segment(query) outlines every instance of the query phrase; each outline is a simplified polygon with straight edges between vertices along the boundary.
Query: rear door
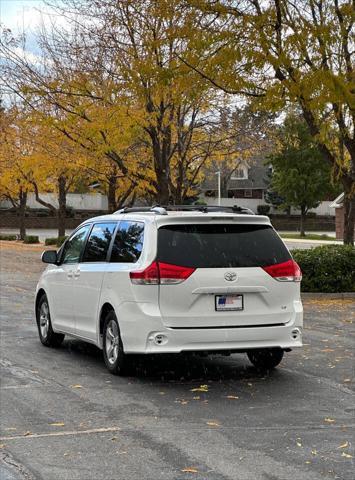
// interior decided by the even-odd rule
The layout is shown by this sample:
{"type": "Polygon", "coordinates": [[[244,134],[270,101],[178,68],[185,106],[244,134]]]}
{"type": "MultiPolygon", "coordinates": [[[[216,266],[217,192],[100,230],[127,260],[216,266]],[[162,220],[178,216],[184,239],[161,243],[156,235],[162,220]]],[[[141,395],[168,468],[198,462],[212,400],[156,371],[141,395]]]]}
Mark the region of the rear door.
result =
{"type": "Polygon", "coordinates": [[[193,272],[181,283],[161,283],[159,290],[159,302],[164,324],[168,327],[177,328],[196,328],[271,325],[287,323],[291,318],[293,307],[293,301],[299,297],[299,286],[293,282],[280,282],[271,277],[262,267],[279,264],[291,260],[290,253],[271,226],[264,224],[238,224],[234,223],[200,224],[191,223],[161,226],[158,231],[158,261],[164,264],[193,268],[193,272]]]}

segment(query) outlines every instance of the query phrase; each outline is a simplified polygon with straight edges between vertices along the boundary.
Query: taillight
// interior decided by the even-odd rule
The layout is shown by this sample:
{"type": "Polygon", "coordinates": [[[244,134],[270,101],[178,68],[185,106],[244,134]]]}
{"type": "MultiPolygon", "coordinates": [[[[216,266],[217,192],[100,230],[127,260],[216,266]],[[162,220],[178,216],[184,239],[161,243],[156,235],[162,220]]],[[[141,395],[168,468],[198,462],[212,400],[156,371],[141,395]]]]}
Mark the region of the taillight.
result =
{"type": "Polygon", "coordinates": [[[160,284],[175,284],[180,283],[187,279],[195,270],[194,268],[174,265],[160,262],[158,262],[160,275],[160,284]]]}
{"type": "Polygon", "coordinates": [[[288,260],[288,261],[270,266],[262,267],[270,276],[279,281],[287,281],[300,282],[302,279],[302,273],[300,268],[298,264],[293,260],[288,260]]]}
{"type": "Polygon", "coordinates": [[[130,272],[130,276],[132,283],[137,284],[145,285],[150,284],[159,284],[159,268],[157,262],[153,262],[153,263],[143,270],[130,272]]]}
{"type": "Polygon", "coordinates": [[[141,285],[154,284],[177,284],[182,282],[188,278],[195,270],[194,268],[179,266],[155,261],[144,270],[130,272],[130,276],[132,283],[141,285]]]}

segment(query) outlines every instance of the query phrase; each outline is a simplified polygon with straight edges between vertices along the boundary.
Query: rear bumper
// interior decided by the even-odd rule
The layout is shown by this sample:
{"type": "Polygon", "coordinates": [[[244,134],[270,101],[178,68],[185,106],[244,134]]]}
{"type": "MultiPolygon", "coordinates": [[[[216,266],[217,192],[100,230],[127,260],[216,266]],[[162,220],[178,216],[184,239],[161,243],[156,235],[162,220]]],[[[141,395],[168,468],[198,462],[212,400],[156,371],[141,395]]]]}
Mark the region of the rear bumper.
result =
{"type": "Polygon", "coordinates": [[[220,329],[176,330],[166,329],[165,331],[151,332],[148,338],[145,353],[177,353],[185,351],[222,351],[220,350],[242,351],[265,348],[278,347],[285,349],[293,348],[302,346],[302,327],[295,327],[284,326],[280,327],[266,327],[226,329],[220,329]],[[161,340],[161,344],[157,343],[161,340]]]}
{"type": "MultiPolygon", "coordinates": [[[[202,328],[176,329],[163,326],[159,312],[153,308],[145,311],[145,319],[141,317],[143,311],[139,308],[139,319],[131,312],[130,320],[120,322],[120,318],[128,318],[119,316],[121,331],[124,347],[126,353],[177,353],[187,351],[210,351],[233,350],[245,351],[252,349],[279,347],[283,349],[291,349],[302,346],[303,309],[301,302],[297,301],[294,305],[291,322],[280,326],[262,326],[227,328],[202,328]]],[[[130,307],[138,314],[138,306],[131,303],[130,307]]]]}

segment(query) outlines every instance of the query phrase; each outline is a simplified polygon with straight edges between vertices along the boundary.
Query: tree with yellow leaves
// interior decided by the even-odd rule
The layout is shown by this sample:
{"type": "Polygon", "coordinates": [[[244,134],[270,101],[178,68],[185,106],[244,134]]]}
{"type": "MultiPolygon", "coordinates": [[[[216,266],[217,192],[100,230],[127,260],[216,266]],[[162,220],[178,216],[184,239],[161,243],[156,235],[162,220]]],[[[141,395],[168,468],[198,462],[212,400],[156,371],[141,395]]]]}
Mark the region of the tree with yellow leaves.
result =
{"type": "MultiPolygon", "coordinates": [[[[181,135],[181,124],[182,118],[190,132],[196,130],[194,124],[191,131],[191,121],[198,122],[200,117],[195,115],[197,104],[199,114],[208,109],[207,93],[211,87],[179,59],[189,46],[186,32],[194,26],[193,10],[183,1],[178,8],[168,0],[107,0],[103,2],[92,0],[66,0],[57,4],[58,12],[65,14],[68,20],[67,27],[53,28],[49,31],[43,30],[41,41],[43,55],[35,61],[20,55],[10,40],[3,39],[2,50],[7,60],[4,66],[5,76],[8,87],[17,93],[30,107],[42,113],[66,137],[102,159],[107,158],[117,165],[118,175],[135,182],[149,185],[159,203],[168,203],[171,197],[172,181],[172,166],[177,157],[188,150],[190,143],[190,135],[181,135]],[[125,158],[124,153],[132,150],[138,142],[146,158],[125,158]]],[[[181,191],[181,182],[174,186],[181,191]]]]}
{"type": "Polygon", "coordinates": [[[33,169],[30,156],[32,151],[29,143],[18,134],[23,125],[23,120],[18,109],[13,107],[11,110],[0,109],[0,167],[1,171],[0,182],[0,198],[9,201],[19,217],[19,222],[20,238],[24,239],[26,234],[25,217],[28,193],[31,189],[31,185],[28,179],[28,173],[33,169]]]}
{"type": "Polygon", "coordinates": [[[184,58],[185,63],[215,87],[231,95],[245,96],[255,99],[261,109],[280,112],[290,103],[299,105],[310,132],[324,159],[332,168],[334,178],[341,182],[345,191],[344,204],[345,214],[344,243],[354,243],[355,202],[355,76],[353,59],[355,10],[353,0],[199,0],[189,0],[190,6],[195,6],[200,15],[199,27],[190,36],[192,46],[203,45],[199,53],[193,46],[184,58]]]}

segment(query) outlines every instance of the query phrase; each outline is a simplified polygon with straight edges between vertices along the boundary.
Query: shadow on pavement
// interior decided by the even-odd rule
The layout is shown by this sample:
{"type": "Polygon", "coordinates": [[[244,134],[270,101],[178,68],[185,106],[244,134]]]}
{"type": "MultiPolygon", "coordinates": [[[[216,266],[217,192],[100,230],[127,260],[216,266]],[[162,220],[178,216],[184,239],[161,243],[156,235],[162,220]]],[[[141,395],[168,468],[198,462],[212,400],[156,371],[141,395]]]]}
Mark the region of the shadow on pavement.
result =
{"type": "MultiPolygon", "coordinates": [[[[235,354],[229,356],[219,355],[214,355],[202,356],[197,354],[187,353],[181,354],[130,355],[131,364],[127,376],[132,376],[142,380],[146,379],[151,382],[158,381],[174,382],[187,381],[204,381],[241,380],[263,378],[276,375],[276,371],[264,373],[258,371],[249,364],[245,353],[235,354]]],[[[100,367],[105,368],[101,350],[95,346],[78,340],[66,340],[61,349],[77,357],[78,361],[81,359],[86,362],[93,363],[100,367]]]]}

